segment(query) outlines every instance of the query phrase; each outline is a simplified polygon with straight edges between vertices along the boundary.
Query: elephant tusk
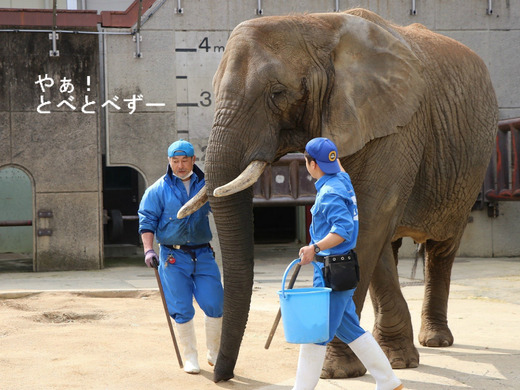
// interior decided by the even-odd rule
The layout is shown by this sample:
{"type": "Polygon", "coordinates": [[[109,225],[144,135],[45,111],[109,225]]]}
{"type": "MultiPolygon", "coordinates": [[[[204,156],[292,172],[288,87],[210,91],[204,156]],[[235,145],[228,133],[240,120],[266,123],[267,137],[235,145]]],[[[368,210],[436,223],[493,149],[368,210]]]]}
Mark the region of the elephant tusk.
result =
{"type": "Polygon", "coordinates": [[[191,199],[178,211],[177,216],[178,219],[182,219],[192,214],[202,207],[208,200],[207,190],[207,186],[205,184],[198,193],[191,199]]]}
{"type": "Polygon", "coordinates": [[[231,195],[239,192],[249,187],[255,183],[261,175],[267,164],[267,162],[257,160],[253,160],[239,176],[232,181],[226,184],[215,189],[213,195],[216,197],[222,197],[231,195]]]}

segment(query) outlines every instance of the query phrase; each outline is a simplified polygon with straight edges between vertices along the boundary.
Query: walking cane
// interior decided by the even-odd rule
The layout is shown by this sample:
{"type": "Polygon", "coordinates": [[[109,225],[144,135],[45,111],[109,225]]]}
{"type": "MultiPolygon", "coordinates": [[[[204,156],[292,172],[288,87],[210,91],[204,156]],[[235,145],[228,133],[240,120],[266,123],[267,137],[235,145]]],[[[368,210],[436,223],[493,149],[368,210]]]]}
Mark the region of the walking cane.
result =
{"type": "Polygon", "coordinates": [[[160,292],[165,313],[169,327],[174,346],[176,353],[179,365],[181,369],[183,368],[183,364],[179,349],[177,343],[174,332],[170,316],[168,310],[162,285],[159,274],[157,268],[153,267],[155,272],[155,274],[160,292]]]}
{"type": "MultiPolygon", "coordinates": [[[[273,337],[276,331],[278,325],[281,318],[281,308],[279,308],[278,312],[275,319],[269,335],[265,345],[264,348],[267,349],[269,348],[273,337]]],[[[296,279],[301,267],[301,263],[297,263],[295,267],[294,271],[289,282],[288,289],[292,289],[295,283],[296,279]]]]}

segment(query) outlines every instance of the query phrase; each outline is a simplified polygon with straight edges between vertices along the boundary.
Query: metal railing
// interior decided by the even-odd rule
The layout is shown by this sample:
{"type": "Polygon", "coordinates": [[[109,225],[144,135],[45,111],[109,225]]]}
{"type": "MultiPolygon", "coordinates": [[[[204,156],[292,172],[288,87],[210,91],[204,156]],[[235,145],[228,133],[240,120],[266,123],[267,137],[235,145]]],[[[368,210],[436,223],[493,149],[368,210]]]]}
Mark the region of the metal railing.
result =
{"type": "Polygon", "coordinates": [[[496,151],[492,157],[488,168],[483,186],[483,193],[486,199],[491,202],[504,201],[520,201],[520,169],[519,165],[520,153],[520,118],[513,118],[499,121],[496,145],[496,151]]]}

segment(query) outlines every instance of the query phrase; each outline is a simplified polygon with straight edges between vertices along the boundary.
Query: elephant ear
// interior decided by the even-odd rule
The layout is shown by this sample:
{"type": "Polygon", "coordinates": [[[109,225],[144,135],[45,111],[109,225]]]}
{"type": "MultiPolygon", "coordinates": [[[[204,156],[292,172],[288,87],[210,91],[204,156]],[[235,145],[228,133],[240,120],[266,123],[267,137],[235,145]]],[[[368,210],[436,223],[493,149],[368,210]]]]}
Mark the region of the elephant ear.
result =
{"type": "Polygon", "coordinates": [[[419,107],[425,88],[425,83],[422,76],[422,64],[405,41],[396,32],[358,16],[342,14],[343,22],[339,25],[336,45],[332,49],[331,60],[332,71],[329,103],[322,119],[322,135],[331,139],[337,145],[340,156],[350,155],[363,148],[365,144],[374,139],[396,133],[399,127],[406,125],[419,107]]]}

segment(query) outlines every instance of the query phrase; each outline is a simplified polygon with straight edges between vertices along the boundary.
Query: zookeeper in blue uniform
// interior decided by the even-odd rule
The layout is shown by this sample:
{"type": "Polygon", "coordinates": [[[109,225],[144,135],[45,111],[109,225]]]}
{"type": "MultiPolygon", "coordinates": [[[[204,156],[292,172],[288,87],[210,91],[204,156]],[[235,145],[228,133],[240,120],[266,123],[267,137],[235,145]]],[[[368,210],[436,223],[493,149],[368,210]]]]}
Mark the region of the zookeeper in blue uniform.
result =
{"type": "MultiPolygon", "coordinates": [[[[315,202],[311,209],[312,221],[310,228],[311,243],[299,249],[300,264],[305,265],[316,259],[321,270],[326,262],[330,262],[332,258],[355,258],[354,249],[356,245],[359,224],[356,197],[349,175],[342,169],[337,156],[337,149],[333,142],[326,138],[315,138],[307,143],[305,153],[306,167],[310,175],[317,180],[315,184],[317,191],[315,202]]],[[[325,358],[326,344],[336,336],[348,345],[376,380],[376,390],[395,390],[403,388],[400,380],[396,377],[386,356],[372,335],[361,328],[353,299],[355,286],[338,292],[333,285],[330,300],[330,320],[329,341],[319,344],[301,344],[294,390],[312,390],[317,385],[325,358]]],[[[321,279],[315,272],[313,286],[322,287],[321,279]]]]}
{"type": "Polygon", "coordinates": [[[153,184],[145,191],[139,207],[139,233],[141,234],[145,255],[146,266],[158,268],[169,312],[175,322],[184,358],[184,371],[195,375],[201,371],[198,362],[196,338],[193,320],[195,312],[193,305],[193,296],[205,314],[205,326],[208,363],[213,366],[217,359],[220,343],[223,309],[223,291],[220,272],[215,260],[213,251],[209,243],[212,238],[208,216],[211,207],[207,203],[194,213],[183,219],[177,219],[176,215],[180,208],[205,185],[204,173],[195,165],[194,149],[191,143],[181,139],[171,144],[168,149],[168,162],[167,173],[153,184]],[[154,235],[160,246],[160,257],[153,249],[154,235]]]}

